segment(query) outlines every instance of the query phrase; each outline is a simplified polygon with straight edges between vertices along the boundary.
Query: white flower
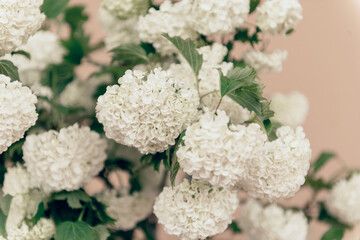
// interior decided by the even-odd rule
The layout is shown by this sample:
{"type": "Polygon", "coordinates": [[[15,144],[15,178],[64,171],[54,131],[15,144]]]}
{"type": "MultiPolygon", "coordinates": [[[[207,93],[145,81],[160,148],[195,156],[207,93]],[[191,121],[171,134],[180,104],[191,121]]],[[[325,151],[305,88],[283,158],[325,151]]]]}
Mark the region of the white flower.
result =
{"type": "Polygon", "coordinates": [[[156,10],[153,8],[150,9],[148,14],[144,16],[139,18],[138,26],[139,35],[140,39],[144,42],[152,43],[156,49],[161,55],[170,55],[178,52],[171,42],[161,35],[165,33],[172,37],[176,36],[180,36],[184,39],[190,38],[194,40],[197,36],[196,32],[192,28],[191,24],[186,20],[189,16],[191,8],[190,0],[183,0],[179,2],[172,4],[170,0],[165,0],[161,5],[159,10],[156,10]]]}
{"type": "Polygon", "coordinates": [[[285,34],[289,30],[294,29],[299,22],[303,18],[302,13],[302,9],[301,5],[298,0],[267,0],[263,5],[257,8],[258,13],[257,14],[257,24],[261,31],[265,33],[274,34],[272,35],[279,34],[285,34]]]}
{"type": "Polygon", "coordinates": [[[254,68],[258,74],[266,73],[271,72],[281,72],[282,70],[282,63],[287,57],[287,51],[285,51],[277,50],[271,53],[266,53],[259,51],[252,50],[248,50],[243,53],[243,59],[246,64],[254,68]]]}
{"type": "Polygon", "coordinates": [[[307,240],[308,224],[307,219],[303,213],[290,210],[286,210],[275,204],[264,207],[258,202],[254,200],[249,200],[242,210],[240,222],[241,229],[243,229],[249,240],[266,240],[307,240]]]}
{"type": "Polygon", "coordinates": [[[348,180],[344,179],[338,182],[332,189],[330,193],[325,202],[327,210],[331,213],[330,214],[336,217],[341,221],[350,225],[354,225],[360,223],[360,207],[359,203],[360,193],[360,174],[355,174],[348,180]]]}
{"type": "Polygon", "coordinates": [[[76,124],[67,128],[63,128],[58,132],[53,130],[37,135],[28,135],[23,146],[23,158],[28,171],[31,176],[33,186],[42,188],[46,192],[54,192],[64,190],[70,191],[78,189],[86,184],[96,175],[100,172],[103,167],[106,156],[105,152],[107,147],[107,143],[105,139],[101,139],[98,133],[91,131],[89,127],[80,127],[76,124]]]}
{"type": "Polygon", "coordinates": [[[147,0],[102,0],[102,8],[103,8],[111,12],[117,17],[121,19],[128,19],[128,18],[145,14],[149,6],[149,1],[147,0]]]}
{"type": "Polygon", "coordinates": [[[214,43],[211,45],[201,47],[196,50],[202,55],[204,61],[207,65],[216,66],[217,64],[221,64],[223,61],[228,52],[228,49],[223,45],[219,43],[214,43]]]}
{"type": "Polygon", "coordinates": [[[11,82],[9,77],[0,74],[0,153],[4,152],[10,146],[15,142],[23,138],[24,134],[31,126],[35,125],[38,115],[36,112],[36,106],[37,98],[31,91],[28,87],[23,87],[21,83],[17,81],[11,82]]]}
{"type": "Polygon", "coordinates": [[[38,31],[35,35],[29,38],[28,42],[19,48],[27,52],[31,55],[31,58],[29,59],[22,55],[16,54],[12,56],[10,54],[5,56],[6,59],[10,60],[18,67],[21,81],[27,85],[31,85],[36,83],[40,84],[41,77],[41,73],[45,68],[51,64],[58,64],[62,62],[64,55],[66,51],[62,46],[59,38],[56,34],[49,31],[38,31]]]}
{"type": "Polygon", "coordinates": [[[175,140],[183,130],[195,120],[198,114],[199,98],[196,90],[189,88],[178,88],[175,79],[171,78],[171,74],[156,67],[155,71],[148,74],[144,71],[130,70],[126,71],[125,75],[119,79],[119,85],[115,85],[108,87],[106,93],[99,97],[96,108],[98,121],[103,124],[105,132],[107,137],[127,146],[135,146],[142,154],[161,152],[167,149],[169,145],[175,144],[175,140]]]}
{"type": "Polygon", "coordinates": [[[281,127],[277,130],[276,134],[278,138],[274,141],[265,143],[266,154],[262,158],[253,160],[248,162],[248,170],[249,172],[246,180],[240,184],[242,188],[248,192],[250,196],[257,198],[264,198],[273,199],[283,197],[291,197],[299,190],[301,185],[304,184],[305,180],[310,164],[311,152],[309,140],[306,139],[302,127],[299,127],[294,130],[290,127],[286,126],[287,127],[281,127]]]}
{"type": "Polygon", "coordinates": [[[253,159],[256,161],[264,152],[262,147],[267,139],[266,135],[260,128],[259,124],[251,124],[247,126],[241,125],[231,125],[228,128],[229,118],[224,111],[217,111],[217,115],[213,112],[207,112],[201,117],[200,121],[188,127],[184,138],[184,145],[181,145],[177,153],[179,164],[184,171],[196,179],[202,179],[207,181],[213,185],[225,187],[233,186],[244,178],[247,172],[247,163],[253,159]]]}
{"type": "Polygon", "coordinates": [[[185,178],[184,182],[174,187],[165,187],[162,192],[157,198],[154,207],[154,213],[157,217],[160,224],[164,225],[165,231],[169,234],[178,236],[181,239],[188,240],[203,239],[225,231],[228,225],[232,220],[232,216],[239,204],[237,196],[237,191],[232,191],[224,188],[214,187],[203,181],[194,180],[190,183],[185,178]]]}
{"type": "Polygon", "coordinates": [[[26,194],[30,189],[30,176],[26,169],[20,165],[16,165],[16,166],[7,169],[7,172],[4,177],[3,191],[4,195],[10,194],[8,195],[14,196],[18,194],[26,194]]]}
{"type": "Polygon", "coordinates": [[[39,10],[44,0],[2,0],[0,3],[0,57],[15,50],[21,45],[26,43],[29,37],[35,33],[40,27],[46,16],[39,10]]]}
{"type": "Polygon", "coordinates": [[[106,34],[105,41],[105,45],[107,50],[111,50],[116,47],[126,44],[139,44],[140,41],[136,27],[137,25],[138,17],[133,17],[126,19],[120,19],[107,10],[101,7],[99,11],[99,16],[103,27],[106,34]]]}
{"type": "Polygon", "coordinates": [[[41,218],[36,224],[36,225],[31,228],[30,228],[24,221],[20,227],[14,227],[10,229],[7,233],[8,234],[7,239],[8,240],[49,240],[54,236],[55,232],[55,225],[52,219],[41,218]]]}
{"type": "Polygon", "coordinates": [[[109,189],[96,196],[99,201],[106,205],[106,213],[112,218],[116,220],[115,223],[108,225],[107,227],[113,230],[122,230],[126,231],[134,228],[138,222],[142,221],[152,213],[152,208],[155,198],[154,194],[147,192],[136,192],[131,195],[127,193],[120,190],[113,189],[111,190],[109,189]]]}
{"type": "Polygon", "coordinates": [[[195,30],[204,35],[219,35],[231,33],[235,28],[240,27],[248,16],[250,4],[250,0],[194,0],[193,3],[191,15],[191,24],[195,30]]]}
{"type": "Polygon", "coordinates": [[[79,79],[76,79],[69,83],[59,97],[59,100],[61,104],[67,107],[78,108],[84,108],[88,112],[92,114],[95,110],[96,101],[94,99],[94,95],[98,87],[103,84],[108,84],[112,81],[109,75],[103,75],[99,77],[94,77],[87,81],[83,81],[79,79]]]}
{"type": "Polygon", "coordinates": [[[302,94],[298,92],[293,92],[287,95],[279,93],[274,94],[271,98],[270,97],[271,101],[270,108],[276,113],[272,119],[284,125],[290,126],[294,128],[304,123],[306,116],[308,112],[309,106],[307,98],[302,94]]]}

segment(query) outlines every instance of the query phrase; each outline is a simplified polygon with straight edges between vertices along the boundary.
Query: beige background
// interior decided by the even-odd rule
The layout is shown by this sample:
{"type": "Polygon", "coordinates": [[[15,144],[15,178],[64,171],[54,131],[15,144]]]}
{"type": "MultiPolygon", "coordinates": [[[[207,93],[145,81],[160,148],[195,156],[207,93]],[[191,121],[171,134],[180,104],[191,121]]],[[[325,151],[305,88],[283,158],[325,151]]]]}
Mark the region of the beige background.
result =
{"type": "MultiPolygon", "coordinates": [[[[304,10],[304,19],[299,25],[291,36],[285,37],[276,37],[272,39],[268,49],[286,49],[289,53],[288,58],[284,65],[284,71],[280,73],[263,75],[261,77],[266,86],[266,93],[270,94],[276,91],[288,93],[294,90],[303,92],[308,98],[310,102],[310,111],[304,127],[312,145],[314,157],[322,150],[331,150],[337,153],[341,161],[350,167],[360,167],[359,149],[360,121],[360,93],[360,83],[359,79],[360,73],[360,0],[301,0],[304,10]]],[[[72,4],[85,4],[87,12],[92,16],[87,26],[87,31],[93,35],[93,42],[99,41],[103,35],[97,19],[97,11],[100,0],[71,0],[72,4]]],[[[312,224],[309,239],[320,239],[321,234],[326,230],[326,226],[316,224],[312,224]]],[[[339,163],[325,169],[322,174],[328,175],[334,168],[338,168],[343,164],[339,163]]],[[[94,57],[106,62],[106,55],[99,53],[94,57]]],[[[307,194],[300,192],[298,198],[306,198],[307,194]]],[[[85,67],[80,72],[87,75],[87,68],[85,67]]],[[[223,235],[222,240],[234,238],[223,235]]]]}

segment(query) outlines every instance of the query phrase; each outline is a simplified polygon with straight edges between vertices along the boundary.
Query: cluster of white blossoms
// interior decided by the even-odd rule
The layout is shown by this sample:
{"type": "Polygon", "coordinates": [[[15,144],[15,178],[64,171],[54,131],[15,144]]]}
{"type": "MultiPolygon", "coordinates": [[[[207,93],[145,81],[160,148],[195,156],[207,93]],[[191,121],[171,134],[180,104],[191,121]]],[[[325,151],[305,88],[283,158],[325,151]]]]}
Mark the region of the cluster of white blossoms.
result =
{"type": "Polygon", "coordinates": [[[306,96],[299,92],[293,92],[287,95],[285,95],[280,93],[276,93],[270,97],[271,101],[270,107],[275,113],[272,120],[276,121],[284,125],[293,127],[294,128],[303,124],[306,118],[308,112],[309,106],[308,100],[307,100],[306,96]]]}
{"type": "Polygon", "coordinates": [[[298,0],[267,0],[264,4],[257,8],[257,25],[261,30],[262,32],[275,35],[276,34],[286,34],[286,32],[295,28],[302,18],[302,7],[298,0]]]}
{"type": "Polygon", "coordinates": [[[16,81],[10,82],[10,78],[4,75],[0,74],[0,153],[4,152],[10,146],[15,142],[23,138],[24,134],[31,126],[35,125],[38,115],[36,112],[36,108],[37,98],[31,91],[28,87],[24,87],[20,82],[16,81]]]}
{"type": "Polygon", "coordinates": [[[22,45],[25,44],[29,37],[33,35],[40,27],[46,16],[39,10],[44,0],[2,0],[0,3],[0,57],[6,54],[10,53],[15,50],[22,45]]]}
{"type": "Polygon", "coordinates": [[[272,204],[264,208],[260,203],[255,200],[249,200],[243,208],[242,211],[240,221],[239,221],[241,228],[247,236],[249,240],[298,240],[307,240],[308,224],[307,219],[303,213],[290,210],[286,210],[275,204],[272,204]]]}
{"type": "Polygon", "coordinates": [[[108,189],[95,197],[106,206],[106,213],[112,218],[116,221],[112,224],[107,225],[109,229],[116,230],[121,230],[125,231],[133,229],[137,223],[143,220],[147,217],[152,213],[152,209],[155,198],[155,194],[148,192],[136,192],[131,195],[125,191],[113,189],[108,189]]]}
{"type": "Polygon", "coordinates": [[[29,190],[31,188],[30,181],[30,176],[26,169],[20,165],[16,165],[18,166],[8,168],[6,173],[5,173],[3,186],[2,190],[5,195],[10,194],[8,195],[14,196],[18,194],[26,194],[29,190]]]}
{"type": "Polygon", "coordinates": [[[99,134],[93,131],[88,127],[79,127],[77,123],[66,128],[62,128],[59,132],[53,130],[37,135],[28,135],[23,146],[23,158],[28,171],[31,177],[32,185],[40,188],[45,192],[54,192],[64,190],[70,191],[79,189],[87,183],[103,169],[106,156],[107,141],[101,138],[99,134]]]}
{"type": "Polygon", "coordinates": [[[101,5],[102,7],[110,12],[115,16],[120,19],[126,19],[144,14],[145,14],[149,6],[149,1],[147,0],[102,0],[101,5]]]}
{"type": "Polygon", "coordinates": [[[55,225],[52,219],[41,218],[33,227],[29,227],[25,222],[19,227],[14,227],[8,230],[7,233],[7,238],[0,236],[0,240],[51,240],[55,233],[55,225]]]}
{"type": "Polygon", "coordinates": [[[12,56],[10,54],[5,56],[6,59],[10,60],[18,67],[21,81],[26,85],[32,86],[34,84],[40,84],[41,77],[41,73],[45,68],[51,64],[58,64],[62,62],[64,54],[67,52],[62,46],[59,38],[56,34],[49,31],[37,31],[33,36],[29,38],[28,42],[24,45],[20,46],[19,50],[20,49],[29,53],[31,57],[29,59],[22,55],[17,54],[12,56]]]}
{"type": "Polygon", "coordinates": [[[96,108],[97,118],[103,125],[107,137],[121,144],[136,147],[142,154],[161,152],[167,149],[169,145],[175,144],[175,140],[183,130],[191,124],[196,119],[198,114],[199,98],[197,91],[194,89],[178,88],[175,80],[169,72],[157,68],[152,72],[148,73],[144,71],[132,70],[126,71],[125,75],[118,80],[120,85],[109,86],[105,94],[99,97],[96,108]]]}
{"type": "Polygon", "coordinates": [[[233,219],[233,215],[238,206],[239,202],[237,196],[237,191],[232,191],[225,188],[214,187],[204,181],[192,180],[191,184],[185,179],[182,183],[174,187],[165,187],[162,192],[157,198],[154,205],[154,213],[157,217],[159,222],[164,225],[165,231],[169,234],[178,236],[180,239],[189,240],[204,239],[224,231],[233,219]]]}
{"type": "Polygon", "coordinates": [[[356,173],[348,180],[344,179],[338,182],[332,189],[330,193],[325,202],[326,208],[330,213],[330,214],[339,219],[343,222],[350,225],[360,224],[360,207],[359,203],[360,193],[360,174],[356,173]]]}
{"type": "Polygon", "coordinates": [[[260,51],[252,50],[248,50],[243,53],[243,59],[246,64],[254,68],[258,74],[266,73],[271,72],[281,72],[282,70],[282,63],[287,57],[287,52],[286,50],[282,51],[281,50],[277,50],[271,53],[265,53],[260,51]]]}
{"type": "Polygon", "coordinates": [[[181,167],[184,171],[196,179],[202,179],[207,181],[213,185],[225,187],[231,187],[243,180],[247,173],[248,161],[257,161],[264,153],[263,148],[258,146],[263,146],[267,138],[266,134],[261,130],[259,124],[251,124],[247,126],[243,125],[229,125],[229,118],[224,111],[217,111],[217,115],[213,112],[206,111],[204,115],[201,117],[200,121],[188,127],[184,139],[184,145],[180,146],[177,152],[178,160],[181,167]]]}
{"type": "Polygon", "coordinates": [[[223,1],[215,0],[193,0],[192,5],[192,9],[190,19],[191,24],[196,31],[204,35],[218,35],[231,33],[233,31],[238,27],[240,27],[248,16],[250,5],[250,0],[221,0],[223,1]]]}

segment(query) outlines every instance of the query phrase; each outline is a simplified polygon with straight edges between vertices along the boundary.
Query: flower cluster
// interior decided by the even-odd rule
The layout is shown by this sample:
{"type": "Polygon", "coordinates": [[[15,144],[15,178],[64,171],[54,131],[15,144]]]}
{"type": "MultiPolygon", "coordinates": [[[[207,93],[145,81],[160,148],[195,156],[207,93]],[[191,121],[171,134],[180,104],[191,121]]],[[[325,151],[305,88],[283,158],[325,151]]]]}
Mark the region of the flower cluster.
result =
{"type": "Polygon", "coordinates": [[[7,231],[7,237],[6,239],[0,236],[0,240],[20,240],[18,239],[25,240],[51,240],[55,233],[55,225],[53,221],[51,219],[41,218],[31,229],[25,222],[19,227],[14,227],[7,231]]]}
{"type": "Polygon", "coordinates": [[[254,68],[258,74],[266,73],[271,72],[281,72],[282,70],[282,62],[286,59],[287,55],[287,51],[284,51],[278,50],[271,53],[266,53],[259,51],[252,50],[248,50],[243,53],[243,59],[246,64],[254,68]]]}
{"type": "Polygon", "coordinates": [[[39,187],[46,192],[54,192],[64,190],[70,191],[79,189],[87,183],[103,169],[106,156],[106,152],[107,144],[106,140],[100,138],[98,133],[91,131],[89,127],[80,127],[76,124],[67,128],[63,128],[58,132],[53,130],[37,135],[28,135],[23,146],[23,158],[28,171],[31,177],[32,183],[34,187],[39,187]]]}
{"type": "Polygon", "coordinates": [[[108,87],[106,93],[99,97],[96,108],[98,121],[103,124],[106,136],[122,144],[136,147],[142,154],[161,152],[167,149],[169,145],[175,144],[175,140],[183,130],[195,120],[198,114],[199,98],[195,89],[178,88],[175,79],[171,78],[171,74],[158,68],[148,74],[143,71],[133,70],[135,71],[128,70],[123,77],[119,79],[119,85],[115,85],[108,87]]]}
{"type": "Polygon", "coordinates": [[[19,47],[27,42],[28,38],[34,34],[40,27],[46,16],[39,10],[44,0],[5,0],[0,2],[0,57],[15,50],[19,47]]]}
{"type": "Polygon", "coordinates": [[[294,29],[299,22],[302,18],[302,9],[301,5],[298,0],[268,0],[261,6],[257,10],[257,25],[261,30],[262,32],[271,34],[275,35],[276,34],[286,34],[290,30],[294,29]]]}
{"type": "Polygon", "coordinates": [[[38,115],[36,112],[36,105],[37,100],[36,96],[32,93],[30,89],[26,87],[23,87],[21,83],[17,81],[10,82],[10,78],[0,74],[0,153],[4,152],[10,146],[15,142],[21,139],[24,135],[25,131],[27,131],[31,126],[35,125],[38,115]]]}
{"type": "Polygon", "coordinates": [[[159,223],[163,224],[167,233],[178,236],[181,239],[195,240],[196,239],[204,239],[224,231],[232,220],[232,216],[238,206],[237,192],[223,188],[213,187],[203,181],[193,180],[190,185],[187,179],[182,183],[174,187],[165,187],[162,192],[157,198],[154,207],[154,214],[158,217],[159,223]]]}
{"type": "Polygon", "coordinates": [[[125,231],[133,229],[136,225],[136,224],[144,219],[152,213],[152,209],[155,198],[154,194],[147,192],[136,192],[131,195],[126,192],[120,190],[113,189],[107,190],[96,196],[98,200],[107,206],[106,213],[112,218],[116,221],[112,224],[108,225],[109,228],[113,230],[121,230],[125,231]]]}
{"type": "Polygon", "coordinates": [[[275,204],[264,207],[258,202],[250,199],[242,209],[241,218],[239,222],[242,229],[243,229],[249,240],[290,240],[288,239],[297,240],[307,240],[308,224],[305,215],[301,212],[295,212],[291,210],[286,210],[275,204]]]}
{"type": "Polygon", "coordinates": [[[360,199],[360,174],[355,174],[348,180],[344,179],[338,182],[332,189],[330,193],[325,202],[327,210],[331,213],[330,214],[338,218],[343,222],[348,224],[353,225],[360,223],[360,208],[358,202],[359,197],[360,199]]]}

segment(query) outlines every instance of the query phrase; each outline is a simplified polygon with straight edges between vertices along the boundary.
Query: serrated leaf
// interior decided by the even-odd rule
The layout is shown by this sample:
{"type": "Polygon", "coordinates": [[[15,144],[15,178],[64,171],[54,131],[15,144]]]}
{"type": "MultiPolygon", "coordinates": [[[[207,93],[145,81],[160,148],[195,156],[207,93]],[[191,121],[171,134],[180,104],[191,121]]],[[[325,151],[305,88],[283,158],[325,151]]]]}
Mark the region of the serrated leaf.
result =
{"type": "Polygon", "coordinates": [[[336,156],[336,154],[335,153],[327,152],[323,152],[317,159],[313,164],[313,172],[315,173],[321,169],[327,162],[336,156]]]}
{"type": "Polygon", "coordinates": [[[22,50],[18,50],[20,51],[15,51],[10,54],[13,55],[22,55],[26,57],[27,59],[31,59],[31,57],[30,53],[27,52],[22,50]]]}
{"type": "Polygon", "coordinates": [[[88,196],[85,192],[81,190],[76,190],[78,191],[68,192],[62,192],[54,194],[53,198],[56,200],[66,200],[69,206],[70,207],[74,209],[78,209],[83,207],[84,206],[80,203],[83,202],[90,202],[91,200],[90,196],[88,196]]]}
{"type": "Polygon", "coordinates": [[[189,38],[185,40],[178,36],[172,37],[171,37],[167,34],[162,35],[166,38],[179,50],[183,57],[184,57],[191,67],[196,76],[197,77],[202,66],[203,60],[202,55],[197,52],[196,47],[194,42],[190,39],[189,38]]]}
{"type": "Polygon", "coordinates": [[[322,240],[341,240],[343,237],[345,232],[345,228],[341,227],[332,227],[326,232],[325,232],[321,239],[322,240]]]}
{"type": "Polygon", "coordinates": [[[261,0],[250,0],[250,11],[249,12],[250,14],[255,11],[261,0]]]}
{"type": "Polygon", "coordinates": [[[55,240],[95,240],[95,236],[93,231],[90,226],[86,223],[82,221],[78,221],[74,222],[67,221],[60,224],[56,229],[55,240]]]}
{"type": "Polygon", "coordinates": [[[251,68],[247,66],[243,68],[237,67],[232,69],[228,72],[226,76],[223,75],[221,70],[219,70],[221,75],[220,80],[221,91],[221,95],[222,97],[231,92],[239,88],[247,85],[254,81],[254,80],[256,76],[256,71],[252,68],[251,68]]]}
{"type": "Polygon", "coordinates": [[[181,143],[182,145],[183,141],[183,137],[185,136],[186,130],[184,130],[180,135],[173,154],[173,160],[171,166],[170,173],[170,177],[171,185],[174,186],[175,184],[175,180],[177,173],[180,168],[180,165],[177,159],[177,157],[176,153],[181,143]]]}
{"type": "Polygon", "coordinates": [[[4,237],[6,237],[7,233],[6,232],[6,223],[7,217],[1,210],[0,213],[0,235],[4,237]]]}
{"type": "Polygon", "coordinates": [[[60,14],[65,11],[66,8],[70,0],[44,0],[43,4],[41,8],[42,12],[44,12],[47,18],[55,18],[60,14]]]}
{"type": "Polygon", "coordinates": [[[7,216],[8,216],[11,204],[13,197],[13,196],[7,194],[7,195],[4,196],[1,200],[1,209],[3,213],[7,216]]]}
{"type": "Polygon", "coordinates": [[[89,17],[84,13],[84,9],[86,9],[82,6],[76,6],[66,9],[65,14],[65,20],[70,26],[73,31],[77,29],[79,27],[81,27],[83,22],[87,21],[89,17]]]}
{"type": "Polygon", "coordinates": [[[0,74],[6,75],[6,76],[10,77],[12,81],[20,80],[19,77],[18,69],[11,61],[7,60],[0,60],[0,74]]]}
{"type": "Polygon", "coordinates": [[[95,240],[104,240],[108,239],[108,238],[110,235],[110,233],[107,228],[103,225],[98,225],[94,227],[92,227],[92,229],[94,234],[95,240]]]}
{"type": "Polygon", "coordinates": [[[115,48],[110,51],[114,53],[113,60],[114,61],[124,61],[122,62],[133,64],[148,63],[150,62],[147,56],[146,52],[141,46],[133,44],[126,44],[115,48]]]}

